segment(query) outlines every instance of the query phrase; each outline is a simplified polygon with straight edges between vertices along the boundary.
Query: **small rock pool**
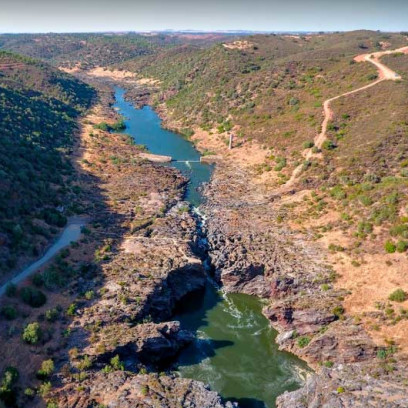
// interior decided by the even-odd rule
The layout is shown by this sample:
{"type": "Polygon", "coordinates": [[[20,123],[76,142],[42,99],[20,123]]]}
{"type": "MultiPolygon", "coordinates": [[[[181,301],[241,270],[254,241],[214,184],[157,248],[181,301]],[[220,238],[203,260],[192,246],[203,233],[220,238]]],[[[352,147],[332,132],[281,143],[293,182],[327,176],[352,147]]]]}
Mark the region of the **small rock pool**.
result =
{"type": "MultiPolygon", "coordinates": [[[[224,294],[210,280],[203,291],[189,294],[180,304],[175,319],[180,321],[183,328],[196,332],[196,340],[180,354],[175,366],[181,376],[198,380],[207,384],[227,400],[238,401],[241,408],[274,408],[276,397],[286,391],[294,390],[300,387],[304,381],[308,371],[306,364],[290,353],[279,351],[275,339],[277,333],[261,313],[262,303],[257,298],[241,294],[224,294]]],[[[116,87],[115,92],[116,102],[114,106],[125,119],[126,133],[132,136],[137,144],[145,145],[151,153],[172,156],[173,162],[166,164],[178,168],[190,181],[184,198],[197,208],[203,200],[198,188],[202,183],[210,180],[213,167],[199,162],[201,156],[191,143],[176,133],[161,128],[161,120],[151,107],[147,106],[139,110],[124,99],[125,90],[116,87]]]]}

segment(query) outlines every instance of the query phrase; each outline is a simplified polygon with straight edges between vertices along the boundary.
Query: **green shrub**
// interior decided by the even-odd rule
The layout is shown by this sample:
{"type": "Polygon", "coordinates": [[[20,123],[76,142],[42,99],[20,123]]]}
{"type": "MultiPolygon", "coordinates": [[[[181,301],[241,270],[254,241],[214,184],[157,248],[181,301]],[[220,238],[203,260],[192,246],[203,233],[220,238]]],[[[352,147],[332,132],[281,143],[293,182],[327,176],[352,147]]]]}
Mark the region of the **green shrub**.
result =
{"type": "Polygon", "coordinates": [[[77,307],[76,303],[72,303],[67,309],[66,314],[69,316],[74,316],[76,312],[77,308],[77,307]]]}
{"type": "Polygon", "coordinates": [[[358,223],[358,225],[357,230],[359,235],[365,235],[373,232],[373,226],[370,222],[364,221],[362,221],[358,223]]]}
{"type": "Polygon", "coordinates": [[[16,391],[14,390],[14,386],[17,381],[19,377],[19,373],[17,369],[13,367],[7,367],[4,372],[1,382],[0,389],[0,402],[3,401],[8,406],[14,407],[16,399],[16,391]]]}
{"type": "Polygon", "coordinates": [[[327,150],[333,150],[338,147],[337,146],[335,142],[331,140],[327,140],[323,142],[322,147],[327,150]]]}
{"type": "Polygon", "coordinates": [[[185,138],[188,140],[193,136],[195,132],[191,129],[189,128],[184,128],[180,130],[180,134],[185,138]]]}
{"type": "Polygon", "coordinates": [[[339,200],[344,199],[347,197],[346,193],[340,185],[333,187],[330,191],[330,195],[334,198],[339,200]]]}
{"type": "Polygon", "coordinates": [[[42,336],[42,331],[40,326],[39,323],[35,322],[31,323],[26,326],[23,332],[23,336],[22,337],[25,342],[31,344],[36,344],[41,340],[42,336]]]}
{"type": "Polygon", "coordinates": [[[90,368],[92,366],[92,362],[90,359],[88,355],[85,355],[81,361],[77,364],[78,369],[82,370],[86,370],[90,368]]]}
{"type": "Polygon", "coordinates": [[[67,279],[68,271],[61,272],[61,266],[59,267],[55,266],[51,266],[44,271],[42,276],[44,284],[45,287],[50,290],[59,288],[63,288],[67,283],[67,279]]]}
{"type": "Polygon", "coordinates": [[[42,306],[46,303],[47,299],[44,293],[43,294],[40,290],[30,287],[25,287],[20,290],[20,296],[24,303],[28,304],[32,307],[37,308],[42,306]]]}
{"type": "Polygon", "coordinates": [[[337,393],[339,393],[340,394],[345,392],[345,391],[344,387],[338,387],[337,389],[337,393]]]}
{"type": "Polygon", "coordinates": [[[386,252],[389,253],[395,253],[396,251],[396,245],[391,241],[387,241],[384,246],[386,252]]]}
{"type": "Polygon", "coordinates": [[[297,343],[298,347],[303,348],[307,346],[310,343],[311,339],[309,336],[302,336],[297,339],[297,343]]]}
{"type": "Polygon", "coordinates": [[[399,288],[400,289],[397,289],[389,295],[388,299],[391,301],[402,302],[403,302],[407,299],[407,295],[405,291],[399,288]]]}
{"type": "Polygon", "coordinates": [[[41,367],[38,371],[37,373],[37,377],[41,379],[44,379],[49,377],[53,373],[55,368],[54,363],[52,359],[50,359],[42,362],[41,367]]]}
{"type": "Polygon", "coordinates": [[[52,387],[50,382],[44,382],[44,383],[40,385],[38,392],[40,396],[45,397],[50,393],[52,387]]]}
{"type": "Polygon", "coordinates": [[[373,202],[371,198],[365,195],[361,195],[360,197],[359,195],[359,201],[365,206],[371,206],[373,202]]]}
{"type": "Polygon", "coordinates": [[[343,315],[345,311],[343,307],[339,305],[339,306],[334,307],[332,311],[332,312],[335,316],[339,318],[343,315]]]}
{"type": "Polygon", "coordinates": [[[110,362],[110,363],[114,370],[119,370],[123,371],[124,369],[124,365],[120,360],[120,359],[119,355],[117,355],[111,359],[110,362]]]}
{"type": "Polygon", "coordinates": [[[390,235],[393,236],[401,236],[405,238],[408,238],[408,225],[406,224],[396,224],[398,225],[394,225],[390,230],[390,235]]]}
{"type": "Polygon", "coordinates": [[[407,251],[408,247],[408,242],[400,240],[400,241],[397,242],[396,247],[397,252],[402,253],[407,251]]]}
{"type": "Polygon", "coordinates": [[[314,146],[314,142],[312,141],[307,141],[303,143],[303,148],[306,149],[313,148],[314,146]]]}
{"type": "Polygon", "coordinates": [[[45,312],[45,316],[46,320],[50,322],[54,322],[58,319],[59,313],[58,309],[57,308],[53,308],[51,309],[50,309],[45,312]]]}
{"type": "Polygon", "coordinates": [[[35,392],[31,387],[30,389],[29,387],[24,390],[24,395],[29,398],[31,399],[35,397],[35,392]]]}

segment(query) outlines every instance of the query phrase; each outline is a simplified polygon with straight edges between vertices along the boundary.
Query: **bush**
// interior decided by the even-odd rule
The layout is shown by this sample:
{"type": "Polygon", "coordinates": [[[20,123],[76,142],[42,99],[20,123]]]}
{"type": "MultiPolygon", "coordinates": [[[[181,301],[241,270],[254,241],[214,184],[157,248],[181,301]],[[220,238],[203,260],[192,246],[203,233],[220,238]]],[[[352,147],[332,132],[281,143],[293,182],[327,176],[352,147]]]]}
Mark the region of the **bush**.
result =
{"type": "Polygon", "coordinates": [[[406,241],[398,241],[396,245],[396,248],[397,252],[402,253],[407,251],[408,247],[408,242],[406,241]]]}
{"type": "Polygon", "coordinates": [[[338,146],[331,140],[327,140],[323,143],[322,147],[327,150],[333,150],[338,146]]]}
{"type": "Polygon", "coordinates": [[[370,222],[362,221],[358,223],[358,225],[357,230],[359,235],[365,235],[373,232],[373,226],[370,222]]]}
{"type": "Polygon", "coordinates": [[[95,292],[92,290],[90,290],[86,292],[84,296],[87,300],[91,300],[94,299],[95,295],[95,292]]]}
{"type": "Polygon", "coordinates": [[[55,308],[54,308],[47,310],[45,313],[45,317],[47,321],[51,322],[55,322],[57,319],[59,315],[59,311],[55,308]]]}
{"type": "Polygon", "coordinates": [[[361,195],[360,197],[359,195],[359,201],[365,206],[371,206],[373,202],[371,198],[370,197],[365,195],[361,195]]]}
{"type": "Polygon", "coordinates": [[[55,368],[54,363],[52,359],[50,359],[42,362],[40,370],[38,370],[37,375],[37,377],[41,379],[45,379],[49,377],[53,373],[55,368]]]}
{"type": "Polygon", "coordinates": [[[124,369],[124,365],[120,360],[120,359],[119,355],[117,355],[111,359],[110,362],[111,366],[116,370],[120,370],[123,371],[124,369]]]}
{"type": "Polygon", "coordinates": [[[85,370],[89,369],[92,365],[92,361],[90,359],[88,355],[85,355],[83,359],[79,362],[78,362],[77,366],[79,370],[85,370]]]}
{"type": "Polygon", "coordinates": [[[386,252],[389,253],[395,253],[396,251],[396,245],[391,241],[387,241],[384,246],[386,252]]]}
{"type": "Polygon", "coordinates": [[[49,393],[50,392],[52,387],[50,382],[44,382],[44,383],[40,385],[38,392],[42,397],[46,397],[49,393]]]}
{"type": "Polygon", "coordinates": [[[74,316],[76,312],[77,306],[75,303],[72,303],[67,309],[66,314],[69,316],[74,316]]]}
{"type": "Polygon", "coordinates": [[[22,337],[25,342],[31,344],[36,344],[41,340],[42,336],[42,331],[40,326],[39,323],[35,322],[27,325],[23,332],[23,336],[22,337]]]}
{"type": "Polygon", "coordinates": [[[301,336],[303,337],[299,337],[297,341],[297,345],[301,348],[303,348],[307,346],[310,342],[311,341],[310,337],[306,336],[301,336]]]}
{"type": "Polygon", "coordinates": [[[333,198],[341,200],[341,199],[345,199],[347,195],[346,194],[346,193],[340,185],[334,187],[330,190],[330,194],[333,198]]]}
{"type": "Polygon", "coordinates": [[[303,148],[306,149],[314,147],[314,142],[312,141],[307,141],[303,143],[303,148]]]}
{"type": "Polygon", "coordinates": [[[10,305],[6,305],[1,308],[1,315],[3,315],[4,316],[6,320],[14,320],[17,316],[17,311],[14,306],[10,305]]]}
{"type": "Polygon", "coordinates": [[[35,395],[35,391],[31,388],[30,389],[29,387],[24,390],[24,395],[31,399],[32,397],[33,399],[35,395]]]}
{"type": "Polygon", "coordinates": [[[341,306],[337,306],[333,308],[332,312],[335,316],[339,318],[343,315],[345,311],[343,307],[341,306]]]}
{"type": "Polygon", "coordinates": [[[7,406],[15,406],[16,394],[13,388],[19,377],[19,373],[17,369],[13,367],[7,367],[4,372],[1,383],[0,388],[0,401],[4,401],[7,406]]]}
{"type": "Polygon", "coordinates": [[[32,307],[37,308],[42,306],[46,303],[47,299],[44,293],[37,289],[30,287],[25,287],[20,290],[20,296],[24,303],[28,304],[32,307]]]}
{"type": "Polygon", "coordinates": [[[402,302],[403,302],[407,299],[407,295],[405,291],[399,288],[400,289],[397,289],[389,295],[388,299],[391,301],[402,302]]]}
{"type": "Polygon", "coordinates": [[[67,278],[66,277],[69,271],[65,271],[65,275],[58,270],[55,266],[51,266],[45,270],[42,276],[45,288],[52,290],[57,288],[61,288],[65,286],[67,282],[67,278]]]}

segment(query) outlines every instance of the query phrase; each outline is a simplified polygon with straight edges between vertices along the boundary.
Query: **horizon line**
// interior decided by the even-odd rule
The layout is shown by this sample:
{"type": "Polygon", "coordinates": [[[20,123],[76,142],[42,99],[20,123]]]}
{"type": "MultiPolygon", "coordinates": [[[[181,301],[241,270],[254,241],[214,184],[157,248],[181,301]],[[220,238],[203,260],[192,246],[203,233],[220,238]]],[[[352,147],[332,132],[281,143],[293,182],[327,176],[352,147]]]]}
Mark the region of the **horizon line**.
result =
{"type": "Polygon", "coordinates": [[[401,33],[405,30],[394,30],[396,31],[388,30],[384,31],[380,29],[371,29],[361,28],[349,30],[261,30],[239,29],[233,29],[225,30],[221,29],[213,30],[185,29],[173,29],[170,28],[166,29],[138,30],[108,30],[76,31],[16,31],[0,32],[0,35],[5,35],[9,34],[13,35],[24,34],[98,34],[124,34],[135,33],[140,34],[163,33],[171,33],[175,34],[179,33],[200,34],[204,33],[207,34],[242,34],[246,33],[261,34],[288,34],[292,33],[299,34],[317,34],[322,33],[326,34],[339,33],[344,33],[356,31],[368,31],[388,33],[401,33]]]}

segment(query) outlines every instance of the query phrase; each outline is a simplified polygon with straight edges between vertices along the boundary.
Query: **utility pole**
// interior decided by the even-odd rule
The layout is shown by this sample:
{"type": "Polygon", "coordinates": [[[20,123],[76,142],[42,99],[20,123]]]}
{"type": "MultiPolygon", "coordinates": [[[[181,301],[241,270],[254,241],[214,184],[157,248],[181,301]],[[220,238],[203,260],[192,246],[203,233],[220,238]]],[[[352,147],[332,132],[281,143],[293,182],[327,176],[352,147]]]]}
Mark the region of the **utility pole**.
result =
{"type": "Polygon", "coordinates": [[[231,132],[229,135],[229,150],[233,149],[232,148],[233,135],[231,132]]]}

